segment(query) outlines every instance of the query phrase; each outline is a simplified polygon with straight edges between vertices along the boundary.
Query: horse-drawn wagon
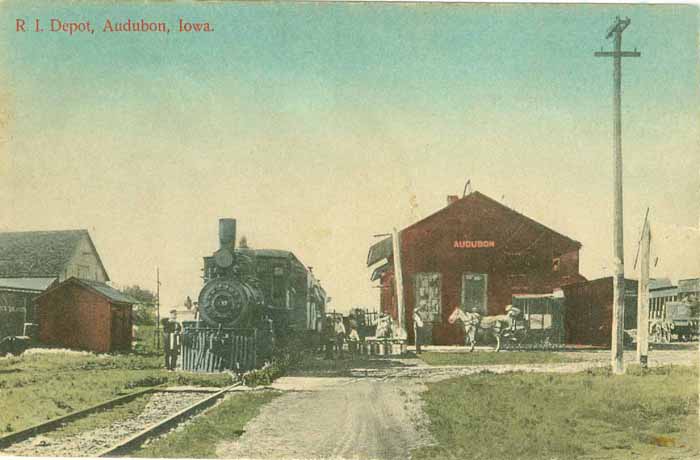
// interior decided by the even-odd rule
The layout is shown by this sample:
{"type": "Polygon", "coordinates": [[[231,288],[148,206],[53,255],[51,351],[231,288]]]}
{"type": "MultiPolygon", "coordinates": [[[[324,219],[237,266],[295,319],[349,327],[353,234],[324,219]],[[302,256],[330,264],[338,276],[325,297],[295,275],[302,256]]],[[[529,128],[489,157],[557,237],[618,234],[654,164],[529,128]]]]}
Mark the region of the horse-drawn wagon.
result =
{"type": "Polygon", "coordinates": [[[460,322],[465,331],[465,344],[473,350],[478,340],[495,341],[495,351],[502,349],[531,350],[540,349],[545,350],[561,348],[565,340],[564,317],[564,306],[563,297],[552,294],[545,295],[513,295],[511,304],[506,309],[506,313],[502,315],[482,316],[476,312],[466,312],[457,306],[449,318],[450,323],[460,322]]]}

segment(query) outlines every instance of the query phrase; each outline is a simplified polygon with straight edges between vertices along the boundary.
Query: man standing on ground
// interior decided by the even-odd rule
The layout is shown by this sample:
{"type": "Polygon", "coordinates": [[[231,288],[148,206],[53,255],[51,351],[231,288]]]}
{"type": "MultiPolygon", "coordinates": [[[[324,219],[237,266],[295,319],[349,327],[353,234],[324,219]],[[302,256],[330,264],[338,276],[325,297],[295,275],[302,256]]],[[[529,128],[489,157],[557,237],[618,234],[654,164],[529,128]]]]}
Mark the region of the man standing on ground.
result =
{"type": "Polygon", "coordinates": [[[164,338],[163,336],[163,343],[165,358],[165,368],[173,372],[175,370],[179,353],[180,335],[182,328],[180,324],[177,320],[177,315],[176,310],[171,310],[170,314],[170,318],[164,318],[162,321],[164,338]]]}
{"type": "Polygon", "coordinates": [[[341,359],[343,356],[343,347],[345,339],[346,332],[341,315],[336,317],[335,326],[336,352],[341,359]]]}
{"type": "Polygon", "coordinates": [[[421,331],[423,326],[423,321],[418,312],[414,311],[413,319],[414,329],[414,338],[415,344],[416,354],[421,354],[421,347],[422,335],[421,331]]]}
{"type": "Polygon", "coordinates": [[[360,338],[356,326],[350,324],[350,332],[348,335],[347,340],[350,353],[353,360],[355,359],[357,354],[360,341],[360,338]]]}

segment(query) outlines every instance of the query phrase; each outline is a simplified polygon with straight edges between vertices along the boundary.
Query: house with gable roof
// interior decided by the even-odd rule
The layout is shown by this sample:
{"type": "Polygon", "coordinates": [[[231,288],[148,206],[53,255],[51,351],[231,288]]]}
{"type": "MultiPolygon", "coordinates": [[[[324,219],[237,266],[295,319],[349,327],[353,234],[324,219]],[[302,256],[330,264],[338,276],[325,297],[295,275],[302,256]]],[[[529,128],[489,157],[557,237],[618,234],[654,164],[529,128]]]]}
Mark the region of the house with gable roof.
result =
{"type": "Polygon", "coordinates": [[[50,288],[72,277],[102,283],[109,281],[109,276],[87,230],[78,230],[7,232],[0,232],[0,314],[3,319],[0,323],[0,338],[7,335],[21,335],[24,323],[34,323],[38,321],[34,301],[38,295],[50,288]]]}

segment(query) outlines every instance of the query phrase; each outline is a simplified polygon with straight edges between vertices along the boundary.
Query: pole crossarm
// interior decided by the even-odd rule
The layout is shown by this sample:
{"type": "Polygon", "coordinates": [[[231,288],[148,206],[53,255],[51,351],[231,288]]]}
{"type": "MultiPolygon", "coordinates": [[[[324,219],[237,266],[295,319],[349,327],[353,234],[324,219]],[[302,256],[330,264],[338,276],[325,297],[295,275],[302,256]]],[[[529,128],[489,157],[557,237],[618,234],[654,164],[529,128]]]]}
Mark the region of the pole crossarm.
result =
{"type": "Polygon", "coordinates": [[[609,51],[611,52],[604,51],[594,52],[594,57],[640,57],[641,53],[637,51],[623,51],[619,52],[609,51]]]}

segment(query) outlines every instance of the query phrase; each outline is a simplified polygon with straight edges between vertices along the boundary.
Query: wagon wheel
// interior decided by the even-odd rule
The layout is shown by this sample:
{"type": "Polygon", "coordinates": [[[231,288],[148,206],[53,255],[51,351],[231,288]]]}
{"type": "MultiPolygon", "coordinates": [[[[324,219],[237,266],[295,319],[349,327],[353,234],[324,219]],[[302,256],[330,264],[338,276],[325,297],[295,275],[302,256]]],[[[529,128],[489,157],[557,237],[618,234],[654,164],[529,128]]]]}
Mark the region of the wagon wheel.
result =
{"type": "Polygon", "coordinates": [[[528,334],[528,329],[523,329],[516,332],[515,347],[519,350],[527,349],[527,347],[531,345],[529,342],[531,338],[531,334],[528,334]]]}
{"type": "Polygon", "coordinates": [[[552,333],[553,332],[549,331],[544,335],[541,346],[542,345],[543,349],[548,350],[552,350],[556,347],[554,347],[554,343],[552,340],[552,333]]]}
{"type": "Polygon", "coordinates": [[[505,350],[511,350],[517,347],[516,339],[512,333],[509,329],[503,329],[499,335],[503,342],[502,347],[505,350]]]}
{"type": "Polygon", "coordinates": [[[497,335],[496,333],[498,339],[501,343],[501,345],[502,349],[507,350],[512,349],[513,347],[513,339],[512,335],[509,334],[507,329],[502,329],[497,335]]]}
{"type": "Polygon", "coordinates": [[[533,346],[533,335],[529,334],[527,329],[523,329],[518,335],[518,345],[521,350],[530,350],[533,346]]]}

